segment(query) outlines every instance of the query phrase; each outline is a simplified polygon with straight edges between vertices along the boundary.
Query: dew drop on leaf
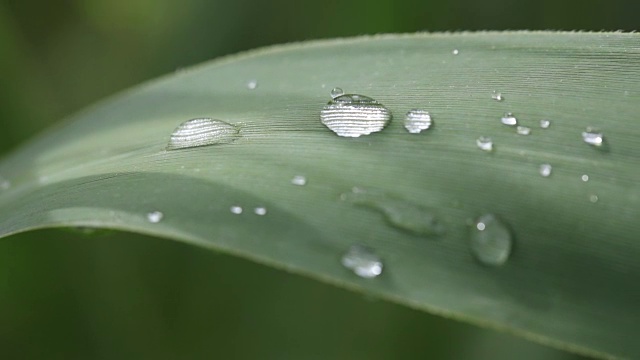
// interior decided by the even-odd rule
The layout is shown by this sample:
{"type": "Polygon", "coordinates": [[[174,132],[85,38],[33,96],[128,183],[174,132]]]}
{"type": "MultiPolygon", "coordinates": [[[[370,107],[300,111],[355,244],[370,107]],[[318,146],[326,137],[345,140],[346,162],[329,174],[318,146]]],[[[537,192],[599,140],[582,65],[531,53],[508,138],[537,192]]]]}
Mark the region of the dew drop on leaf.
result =
{"type": "Polygon", "coordinates": [[[476,139],[476,144],[479,149],[489,152],[493,150],[493,142],[491,138],[485,136],[481,136],[476,139]]]}
{"type": "Polygon", "coordinates": [[[582,132],[582,138],[584,142],[588,144],[593,146],[598,147],[602,146],[604,141],[604,137],[602,133],[596,129],[590,127],[585,130],[587,131],[582,132]]]}
{"type": "Polygon", "coordinates": [[[546,129],[550,127],[550,120],[542,119],[544,120],[540,120],[540,126],[542,129],[546,129]]]}
{"type": "Polygon", "coordinates": [[[254,207],[254,212],[256,215],[263,216],[267,214],[267,210],[266,207],[256,207],[255,209],[254,207]]]}
{"type": "Polygon", "coordinates": [[[382,274],[383,264],[381,260],[373,251],[373,250],[367,247],[359,245],[352,245],[349,249],[342,257],[341,262],[343,266],[352,271],[358,276],[364,278],[374,278],[382,274]]]}
{"type": "Polygon", "coordinates": [[[306,185],[307,181],[306,177],[301,175],[295,175],[291,180],[291,184],[298,186],[302,186],[306,185]]]}
{"type": "Polygon", "coordinates": [[[584,173],[581,177],[581,180],[584,182],[588,182],[589,180],[589,175],[585,174],[584,173]]]}
{"type": "Polygon", "coordinates": [[[251,90],[253,90],[257,88],[258,84],[257,80],[253,79],[247,82],[247,88],[251,90]]]}
{"type": "Polygon", "coordinates": [[[510,112],[506,113],[505,113],[501,119],[502,124],[506,125],[513,126],[517,125],[517,120],[514,114],[510,112]]]}
{"type": "Polygon", "coordinates": [[[158,211],[152,211],[154,212],[149,212],[147,215],[147,220],[151,223],[158,223],[163,219],[164,215],[162,212],[158,211]]]}
{"type": "Polygon", "coordinates": [[[517,126],[516,130],[517,134],[522,135],[529,135],[531,131],[531,130],[529,127],[521,126],[517,126]]]}
{"type": "Polygon", "coordinates": [[[511,253],[513,241],[512,235],[506,225],[499,220],[494,214],[484,214],[476,220],[471,230],[470,241],[470,249],[474,257],[482,263],[491,266],[499,266],[506,263],[511,253]]]}
{"type": "Polygon", "coordinates": [[[321,122],[340,137],[358,137],[380,131],[385,128],[391,119],[391,112],[385,107],[372,98],[366,96],[354,94],[345,94],[337,97],[331,100],[322,110],[320,116],[321,122]]]}
{"type": "Polygon", "coordinates": [[[500,102],[504,100],[504,98],[500,92],[498,92],[494,91],[492,95],[492,99],[500,102]]]}
{"type": "Polygon", "coordinates": [[[239,136],[239,131],[237,127],[223,121],[209,118],[197,118],[186,121],[178,126],[171,135],[167,150],[172,150],[190,148],[210,145],[225,144],[235,141],[239,136]]]}
{"type": "Polygon", "coordinates": [[[330,93],[330,96],[335,99],[336,98],[340,96],[344,95],[344,92],[342,88],[336,87],[337,88],[333,88],[330,93]]]}
{"type": "Polygon", "coordinates": [[[539,168],[539,172],[542,177],[548,177],[551,175],[552,171],[552,166],[549,164],[541,164],[539,168]]]}
{"type": "Polygon", "coordinates": [[[237,215],[242,214],[243,210],[244,209],[240,206],[234,205],[235,206],[231,206],[230,209],[231,213],[235,214],[237,215]]]}
{"type": "Polygon", "coordinates": [[[412,109],[405,114],[404,125],[405,129],[410,133],[414,134],[418,134],[424,130],[428,130],[432,125],[432,119],[428,111],[417,109],[412,109]]]}

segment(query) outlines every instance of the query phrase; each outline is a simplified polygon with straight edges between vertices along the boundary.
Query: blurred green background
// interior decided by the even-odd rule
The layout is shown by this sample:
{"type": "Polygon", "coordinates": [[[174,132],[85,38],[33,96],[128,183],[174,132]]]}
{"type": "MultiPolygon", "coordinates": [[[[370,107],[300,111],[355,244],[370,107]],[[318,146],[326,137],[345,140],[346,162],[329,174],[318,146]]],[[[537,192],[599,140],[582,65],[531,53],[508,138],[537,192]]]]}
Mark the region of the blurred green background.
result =
{"type": "MultiPolygon", "coordinates": [[[[364,297],[238,259],[168,241],[115,232],[92,236],[52,229],[0,240],[0,357],[4,359],[247,358],[256,359],[347,359],[430,358],[447,359],[578,358],[500,334],[468,326],[364,297]]],[[[526,29],[581,30],[636,30],[640,3],[634,0],[582,1],[534,0],[455,0],[443,1],[393,0],[351,1],[89,0],[0,0],[0,157],[51,124],[97,100],[148,79],[227,54],[266,45],[312,39],[393,32],[526,29]]]]}

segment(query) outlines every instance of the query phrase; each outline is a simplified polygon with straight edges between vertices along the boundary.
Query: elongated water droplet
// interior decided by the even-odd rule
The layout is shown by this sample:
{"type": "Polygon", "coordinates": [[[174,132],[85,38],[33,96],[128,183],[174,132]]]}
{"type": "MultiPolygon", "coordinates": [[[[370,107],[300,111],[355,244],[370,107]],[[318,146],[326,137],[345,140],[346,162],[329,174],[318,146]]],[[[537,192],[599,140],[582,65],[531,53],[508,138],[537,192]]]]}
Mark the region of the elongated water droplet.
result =
{"type": "Polygon", "coordinates": [[[509,113],[505,113],[501,119],[502,124],[506,125],[513,126],[517,125],[517,120],[513,113],[507,112],[509,113]]]}
{"type": "Polygon", "coordinates": [[[322,109],[320,117],[322,123],[339,136],[346,137],[357,137],[380,131],[388,124],[391,119],[391,114],[389,110],[375,100],[366,96],[354,94],[346,94],[333,99],[322,109]]]}
{"type": "Polygon", "coordinates": [[[493,150],[493,143],[491,138],[484,136],[480,136],[476,141],[478,148],[484,151],[488,151],[489,152],[493,150]]]}
{"type": "Polygon", "coordinates": [[[307,181],[306,177],[301,175],[297,175],[292,178],[291,182],[293,185],[302,186],[306,185],[307,181]]]}
{"type": "Polygon", "coordinates": [[[230,209],[231,213],[235,214],[237,215],[242,214],[243,210],[244,209],[240,206],[234,205],[235,206],[231,206],[230,209]]]}
{"type": "Polygon", "coordinates": [[[164,215],[162,212],[158,211],[154,211],[147,214],[147,220],[152,223],[158,223],[163,219],[164,215]]]}
{"type": "Polygon", "coordinates": [[[540,175],[544,177],[548,177],[551,175],[552,171],[552,166],[549,164],[541,164],[539,170],[540,175]]]}
{"type": "Polygon", "coordinates": [[[247,88],[251,90],[253,90],[257,88],[258,84],[257,80],[254,79],[247,82],[247,88]]]}
{"type": "Polygon", "coordinates": [[[443,235],[446,231],[445,227],[437,218],[432,210],[414,203],[393,197],[381,191],[376,191],[364,190],[360,188],[354,188],[351,192],[340,195],[342,200],[351,202],[353,204],[370,208],[375,210],[383,214],[386,221],[395,228],[421,236],[430,237],[443,235]]]}
{"type": "Polygon", "coordinates": [[[470,242],[470,248],[473,255],[483,264],[493,266],[500,266],[507,262],[511,252],[513,240],[509,230],[494,214],[485,214],[477,219],[471,231],[470,242]]]}
{"type": "Polygon", "coordinates": [[[342,88],[336,87],[337,88],[333,88],[330,93],[331,97],[335,99],[336,98],[340,96],[344,95],[344,92],[342,88]]]}
{"type": "Polygon", "coordinates": [[[413,109],[408,111],[405,117],[404,126],[409,133],[416,134],[428,129],[432,126],[432,119],[428,111],[417,109],[413,109]]]}
{"type": "Polygon", "coordinates": [[[267,209],[264,207],[256,207],[254,210],[254,212],[256,215],[263,216],[267,214],[267,209]]]}
{"type": "Polygon", "coordinates": [[[504,100],[504,98],[500,92],[498,92],[494,91],[492,95],[492,99],[500,102],[504,100]]]}
{"type": "Polygon", "coordinates": [[[353,245],[343,256],[341,260],[342,265],[348,269],[352,270],[357,276],[364,278],[374,278],[382,274],[383,264],[380,258],[370,248],[359,245],[353,245]]]}
{"type": "Polygon", "coordinates": [[[588,182],[589,180],[589,176],[587,174],[583,174],[581,177],[581,180],[584,182],[588,182]]]}
{"type": "Polygon", "coordinates": [[[516,130],[518,135],[529,135],[531,131],[532,130],[528,127],[522,126],[517,126],[516,130]]]}
{"type": "Polygon", "coordinates": [[[223,121],[207,118],[198,118],[189,120],[183,123],[176,128],[171,135],[167,150],[172,150],[190,148],[211,145],[224,144],[231,143],[239,137],[239,131],[237,127],[223,121]]]}
{"type": "Polygon", "coordinates": [[[590,145],[598,147],[602,146],[602,145],[604,141],[604,137],[602,133],[596,129],[590,128],[591,127],[587,128],[585,132],[582,132],[582,137],[584,142],[590,145]]]}
{"type": "Polygon", "coordinates": [[[544,120],[540,120],[540,127],[544,129],[546,129],[550,127],[550,120],[542,119],[544,120]]]}

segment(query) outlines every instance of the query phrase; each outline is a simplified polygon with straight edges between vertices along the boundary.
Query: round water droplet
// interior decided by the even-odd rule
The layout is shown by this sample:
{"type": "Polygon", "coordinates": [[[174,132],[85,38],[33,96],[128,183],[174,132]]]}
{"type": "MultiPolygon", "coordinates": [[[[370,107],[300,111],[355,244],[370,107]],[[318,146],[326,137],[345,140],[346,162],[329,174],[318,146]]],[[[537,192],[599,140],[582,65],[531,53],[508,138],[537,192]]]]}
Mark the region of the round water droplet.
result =
{"type": "Polygon", "coordinates": [[[327,127],[339,136],[346,137],[357,137],[380,131],[388,124],[391,119],[391,114],[389,110],[375,100],[366,96],[354,94],[347,94],[332,99],[323,109],[320,114],[321,122],[327,127]]]}
{"type": "Polygon", "coordinates": [[[544,120],[540,120],[540,127],[544,129],[546,129],[550,127],[550,120],[542,119],[544,120]]]}
{"type": "Polygon", "coordinates": [[[358,276],[364,278],[374,278],[382,274],[383,264],[380,258],[370,248],[359,245],[353,245],[343,256],[341,260],[343,266],[353,271],[358,276]]]}
{"type": "Polygon", "coordinates": [[[548,177],[551,175],[552,171],[552,166],[549,164],[541,164],[539,170],[540,175],[544,177],[548,177]]]}
{"type": "Polygon", "coordinates": [[[529,135],[531,131],[531,130],[529,127],[521,126],[517,126],[516,130],[517,134],[522,135],[529,135]]]}
{"type": "Polygon", "coordinates": [[[584,182],[588,182],[589,180],[589,176],[587,174],[583,174],[581,177],[581,180],[584,182]]]}
{"type": "Polygon", "coordinates": [[[256,207],[254,210],[254,212],[256,215],[263,216],[267,214],[267,209],[264,207],[256,207]]]}
{"type": "Polygon", "coordinates": [[[513,126],[517,125],[517,120],[513,113],[509,112],[507,113],[505,113],[501,119],[502,124],[506,125],[513,126]]]}
{"type": "Polygon", "coordinates": [[[330,94],[332,98],[336,98],[340,96],[344,95],[344,92],[342,88],[336,87],[331,90],[330,94]]]}
{"type": "Polygon", "coordinates": [[[223,121],[207,118],[198,118],[189,120],[183,123],[176,128],[171,135],[167,150],[172,150],[190,148],[210,145],[225,144],[235,141],[239,136],[239,131],[237,127],[223,121]]]}
{"type": "Polygon", "coordinates": [[[232,213],[237,215],[242,214],[243,210],[244,209],[240,206],[231,206],[230,209],[231,213],[232,213]]]}
{"type": "Polygon", "coordinates": [[[597,195],[593,194],[594,195],[590,195],[590,202],[594,203],[598,202],[599,199],[597,195]]]}
{"type": "Polygon", "coordinates": [[[292,178],[291,182],[293,185],[302,186],[306,185],[307,181],[306,177],[301,175],[297,175],[292,178]]]}
{"type": "Polygon", "coordinates": [[[154,211],[147,214],[147,220],[152,223],[158,223],[163,219],[164,215],[162,212],[158,211],[154,211]]]}
{"type": "Polygon", "coordinates": [[[258,84],[257,80],[254,79],[247,82],[247,88],[251,90],[253,90],[257,88],[258,84]]]}
{"type": "Polygon", "coordinates": [[[452,49],[452,53],[453,55],[457,55],[459,54],[459,50],[458,49],[454,49],[453,51],[452,49]]]}
{"type": "Polygon", "coordinates": [[[501,93],[494,91],[492,95],[492,99],[500,102],[504,100],[504,98],[501,93]]]}
{"type": "Polygon", "coordinates": [[[602,145],[604,141],[604,137],[602,133],[596,129],[590,128],[591,127],[587,128],[585,132],[582,132],[582,137],[584,142],[590,145],[598,147],[602,146],[602,145]]]}
{"type": "Polygon", "coordinates": [[[432,119],[428,111],[417,109],[411,109],[405,116],[404,127],[409,133],[416,134],[428,129],[432,126],[432,119]]]}
{"type": "Polygon", "coordinates": [[[483,264],[493,266],[500,266],[507,262],[511,252],[513,240],[509,230],[494,214],[485,214],[478,218],[475,222],[474,226],[471,231],[470,240],[470,248],[473,255],[483,264]]]}
{"type": "Polygon", "coordinates": [[[478,148],[484,151],[488,151],[489,152],[493,150],[493,143],[491,138],[489,137],[484,136],[480,136],[476,141],[478,148]]]}

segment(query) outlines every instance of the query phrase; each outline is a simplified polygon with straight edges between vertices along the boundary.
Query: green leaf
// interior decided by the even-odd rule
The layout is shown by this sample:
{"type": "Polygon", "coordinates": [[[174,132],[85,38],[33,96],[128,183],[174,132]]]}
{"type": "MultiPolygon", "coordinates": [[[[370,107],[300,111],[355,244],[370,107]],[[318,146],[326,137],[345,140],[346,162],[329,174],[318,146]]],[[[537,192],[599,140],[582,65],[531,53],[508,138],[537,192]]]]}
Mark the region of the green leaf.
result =
{"type": "Polygon", "coordinates": [[[640,158],[638,114],[640,107],[640,38],[637,34],[515,32],[399,35],[323,41],[274,47],[220,59],[143,85],[89,109],[19,149],[0,164],[0,175],[12,183],[0,193],[0,236],[46,227],[83,226],[120,229],[174,239],[252,259],[258,262],[444,316],[510,332],[560,348],[601,357],[640,357],[637,328],[640,317],[640,224],[640,158]],[[320,112],[329,99],[329,91],[335,87],[377,99],[395,116],[384,131],[357,138],[340,138],[320,123],[320,112]],[[474,218],[494,213],[514,237],[511,255],[502,266],[487,266],[474,259],[469,244],[474,218]],[[210,146],[166,151],[171,132],[186,120],[203,117],[220,119],[239,128],[238,139],[210,146]],[[383,260],[384,270],[378,278],[362,279],[341,265],[341,257],[354,243],[371,248],[383,260]],[[420,134],[409,134],[402,125],[404,114],[413,107],[429,111],[436,125],[420,134]],[[583,142],[581,134],[589,125],[603,130],[605,145],[596,148],[583,142]],[[521,135],[499,121],[504,112],[513,112],[521,125],[531,127],[531,135],[521,135]],[[494,151],[481,151],[475,143],[480,135],[493,138],[494,151]],[[158,210],[164,215],[158,223],[150,222],[146,214],[158,210]],[[541,164],[551,164],[551,176],[544,177],[538,172],[541,164]],[[297,175],[306,176],[307,184],[299,187],[290,182],[297,175]],[[552,121],[548,130],[539,127],[541,118],[552,121]],[[493,91],[501,92],[504,102],[491,99],[493,91]],[[230,211],[232,205],[244,208],[241,215],[230,211]],[[253,213],[259,206],[268,210],[263,216],[253,213]],[[255,90],[246,84],[257,79],[255,90]]]}

